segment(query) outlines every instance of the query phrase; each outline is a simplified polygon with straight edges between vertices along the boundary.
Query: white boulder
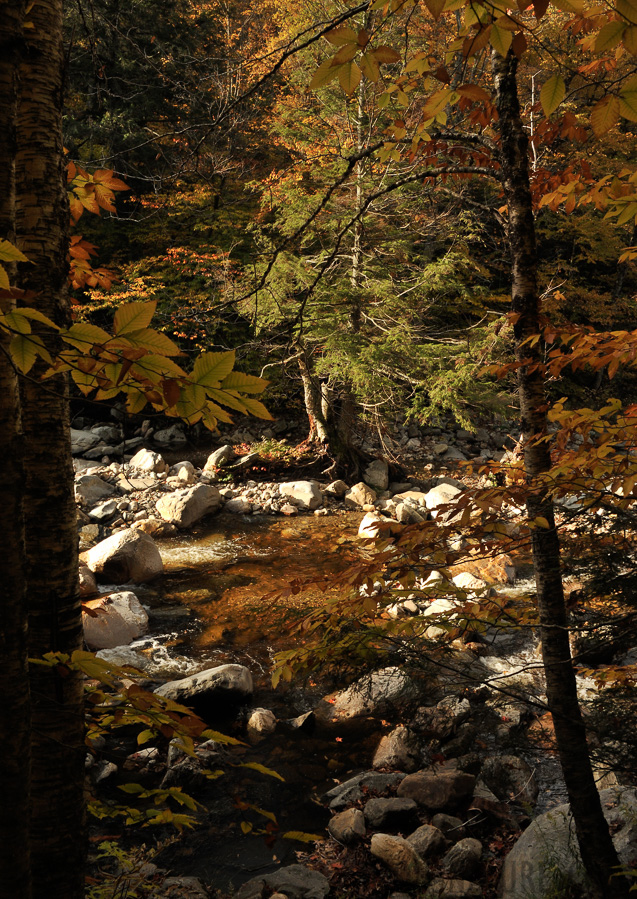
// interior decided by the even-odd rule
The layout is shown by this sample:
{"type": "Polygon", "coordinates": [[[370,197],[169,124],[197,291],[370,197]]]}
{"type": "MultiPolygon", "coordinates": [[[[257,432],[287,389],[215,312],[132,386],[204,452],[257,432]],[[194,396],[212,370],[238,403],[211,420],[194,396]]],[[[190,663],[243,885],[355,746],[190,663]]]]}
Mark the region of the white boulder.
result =
{"type": "Polygon", "coordinates": [[[322,493],[316,484],[310,481],[294,481],[280,484],[280,492],[288,501],[302,509],[314,510],[321,506],[323,501],[322,493]]]}
{"type": "Polygon", "coordinates": [[[206,515],[216,512],[222,504],[222,498],[217,488],[211,485],[198,484],[191,487],[180,490],[162,497],[156,502],[156,509],[164,520],[171,522],[181,528],[188,528],[206,515]]]}
{"type": "Polygon", "coordinates": [[[148,581],[162,573],[163,569],[162,559],[155,543],[149,535],[139,530],[125,529],[100,542],[85,553],[83,559],[91,570],[95,573],[102,582],[121,583],[133,582],[140,583],[148,581]]]}
{"type": "Polygon", "coordinates": [[[82,616],[85,643],[92,648],[103,649],[126,645],[146,632],[148,625],[148,616],[134,593],[126,591],[90,601],[86,603],[82,616]]]}

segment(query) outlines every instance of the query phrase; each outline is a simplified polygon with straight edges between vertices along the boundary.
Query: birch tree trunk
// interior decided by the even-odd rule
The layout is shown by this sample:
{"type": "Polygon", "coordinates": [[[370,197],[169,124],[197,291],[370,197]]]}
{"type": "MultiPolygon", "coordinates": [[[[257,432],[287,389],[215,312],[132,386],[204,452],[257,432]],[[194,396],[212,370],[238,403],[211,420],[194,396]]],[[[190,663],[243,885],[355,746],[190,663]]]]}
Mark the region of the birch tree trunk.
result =
{"type": "MultiPolygon", "coordinates": [[[[27,653],[27,616],[23,506],[22,433],[17,375],[9,357],[10,335],[0,331],[0,500],[3,512],[0,521],[0,580],[3,597],[0,608],[0,759],[0,885],[12,899],[31,899],[29,840],[28,836],[30,780],[30,708],[27,653]]],[[[19,51],[22,31],[23,3],[6,4],[0,17],[0,240],[15,241],[15,119],[17,111],[19,51]]],[[[0,293],[0,313],[8,313],[16,302],[7,290],[0,293]]],[[[15,284],[15,266],[4,266],[15,284]]]]}
{"type": "MultiPolygon", "coordinates": [[[[61,326],[69,323],[70,307],[67,289],[68,214],[61,129],[63,83],[62,0],[41,0],[30,7],[29,18],[34,26],[26,31],[20,76],[20,99],[17,120],[16,188],[16,243],[32,263],[20,265],[20,286],[34,294],[30,302],[61,326]]],[[[38,383],[39,365],[28,379],[22,379],[22,411],[25,442],[25,523],[29,625],[29,655],[36,658],[51,650],[71,653],[82,646],[81,614],[77,582],[77,538],[66,375],[38,383]]],[[[51,899],[81,899],[84,894],[84,765],[82,677],[74,673],[63,677],[54,669],[31,666],[32,719],[32,776],[30,837],[33,869],[33,896],[51,899]]],[[[38,331],[52,355],[60,349],[55,332],[42,328],[38,331]]]]}
{"type": "Polygon", "coordinates": [[[518,385],[522,422],[524,461],[527,485],[527,513],[530,521],[543,517],[550,526],[533,528],[533,554],[547,697],[553,720],[559,756],[584,866],[600,898],[628,896],[628,888],[622,878],[610,878],[619,862],[602,809],[593,774],[570,651],[567,615],[562,582],[559,538],[555,523],[553,503],[542,476],[551,469],[550,442],[533,439],[547,434],[547,407],[540,345],[522,345],[527,338],[540,332],[540,303],[537,282],[537,255],[534,219],[528,169],[528,141],[522,125],[517,90],[517,59],[512,52],[505,58],[494,52],[492,58],[499,122],[503,184],[508,210],[510,252],[512,259],[512,310],[518,317],[514,327],[518,363],[518,385]]]}

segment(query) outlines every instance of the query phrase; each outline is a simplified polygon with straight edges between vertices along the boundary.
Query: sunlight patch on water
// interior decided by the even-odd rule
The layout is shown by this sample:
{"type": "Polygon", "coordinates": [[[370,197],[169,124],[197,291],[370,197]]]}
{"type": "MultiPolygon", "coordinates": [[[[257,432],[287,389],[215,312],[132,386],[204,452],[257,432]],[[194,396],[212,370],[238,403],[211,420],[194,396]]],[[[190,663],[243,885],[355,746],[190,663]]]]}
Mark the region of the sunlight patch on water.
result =
{"type": "Polygon", "coordinates": [[[245,548],[238,538],[230,538],[221,533],[212,533],[205,536],[185,536],[175,538],[159,543],[158,547],[166,570],[189,566],[202,565],[211,562],[230,561],[237,557],[241,551],[245,552],[245,548]]]}

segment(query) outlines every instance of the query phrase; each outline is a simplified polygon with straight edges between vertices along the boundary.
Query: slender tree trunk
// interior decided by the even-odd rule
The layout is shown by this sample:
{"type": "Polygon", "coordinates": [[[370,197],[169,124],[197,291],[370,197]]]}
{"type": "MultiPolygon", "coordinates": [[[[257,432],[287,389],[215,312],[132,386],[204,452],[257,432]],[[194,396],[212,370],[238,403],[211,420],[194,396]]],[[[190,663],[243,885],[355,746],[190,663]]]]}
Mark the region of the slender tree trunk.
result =
{"type": "MultiPolygon", "coordinates": [[[[20,76],[20,101],[17,122],[16,189],[16,228],[18,245],[32,263],[21,265],[21,287],[33,292],[32,304],[61,325],[69,323],[70,309],[67,289],[68,215],[61,130],[63,79],[62,0],[37,0],[28,13],[33,25],[27,33],[20,76]]],[[[39,370],[33,369],[33,378],[23,379],[22,408],[25,439],[25,523],[29,613],[29,654],[38,658],[50,650],[71,653],[82,646],[81,614],[77,583],[77,539],[66,376],[55,377],[42,384],[36,381],[39,370]]],[[[31,671],[33,731],[32,752],[31,846],[33,869],[33,895],[50,899],[80,899],[84,894],[84,762],[82,677],[35,665],[31,671]]],[[[39,332],[52,354],[60,350],[55,333],[43,328],[39,332]]]]}
{"type": "MultiPolygon", "coordinates": [[[[27,616],[23,505],[22,430],[17,376],[9,357],[10,335],[0,330],[0,501],[3,513],[0,519],[0,580],[3,597],[0,608],[0,737],[0,889],[13,899],[31,899],[29,840],[30,752],[30,705],[27,656],[27,616]]],[[[15,221],[15,119],[17,111],[19,50],[21,46],[23,3],[9,3],[4,6],[0,20],[0,238],[14,241],[15,221]]],[[[16,303],[7,290],[0,294],[0,313],[8,313],[16,303]]],[[[15,267],[4,266],[14,283],[15,267]]]]}
{"type": "Polygon", "coordinates": [[[610,877],[619,862],[602,809],[592,770],[585,729],[578,700],[575,675],[570,652],[567,618],[562,581],[559,540],[555,522],[552,498],[543,483],[543,475],[551,469],[550,443],[534,439],[547,434],[546,396],[540,346],[521,345],[529,337],[540,332],[540,304],[537,283],[537,255],[534,220],[528,170],[528,141],[522,125],[517,90],[517,58],[511,53],[505,58],[494,52],[493,63],[499,119],[503,184],[508,208],[510,249],[512,258],[512,310],[518,317],[514,326],[517,359],[521,364],[518,376],[524,446],[524,460],[528,489],[527,512],[530,521],[543,517],[550,526],[533,528],[533,553],[547,696],[553,719],[559,755],[584,866],[600,898],[627,896],[628,888],[623,879],[610,877]]]}

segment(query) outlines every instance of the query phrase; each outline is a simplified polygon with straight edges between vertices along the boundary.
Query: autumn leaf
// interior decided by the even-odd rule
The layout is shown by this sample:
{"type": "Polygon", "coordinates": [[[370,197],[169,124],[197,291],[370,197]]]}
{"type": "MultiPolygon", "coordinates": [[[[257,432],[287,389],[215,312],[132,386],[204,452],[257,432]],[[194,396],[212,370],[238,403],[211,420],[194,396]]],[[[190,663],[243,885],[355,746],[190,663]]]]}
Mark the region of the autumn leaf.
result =
{"type": "Polygon", "coordinates": [[[540,92],[540,102],[543,110],[547,118],[557,109],[564,99],[566,91],[565,83],[562,75],[556,74],[551,77],[543,86],[540,92]]]}

